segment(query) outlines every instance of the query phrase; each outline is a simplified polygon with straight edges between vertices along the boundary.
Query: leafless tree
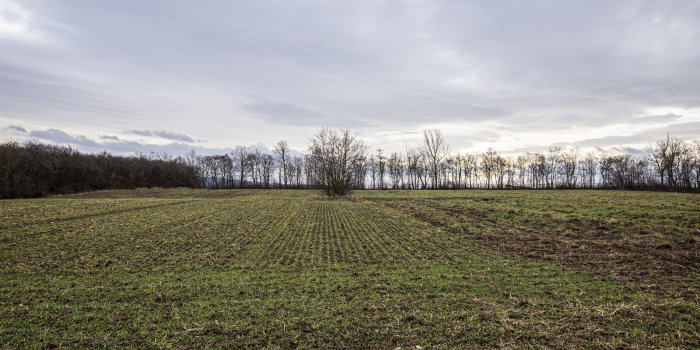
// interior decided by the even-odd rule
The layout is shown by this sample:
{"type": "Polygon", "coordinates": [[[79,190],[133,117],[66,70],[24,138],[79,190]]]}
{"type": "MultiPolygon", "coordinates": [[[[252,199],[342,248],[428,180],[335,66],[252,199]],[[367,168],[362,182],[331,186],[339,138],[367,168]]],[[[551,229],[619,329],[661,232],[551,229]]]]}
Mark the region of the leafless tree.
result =
{"type": "Polygon", "coordinates": [[[546,170],[547,186],[550,188],[556,188],[557,186],[556,179],[559,165],[561,161],[560,155],[561,147],[557,146],[551,146],[549,149],[549,154],[547,155],[546,170]]]}
{"type": "Polygon", "coordinates": [[[366,155],[357,158],[351,165],[351,171],[353,175],[352,177],[354,182],[352,187],[360,189],[366,189],[366,179],[369,167],[369,162],[368,164],[366,155]]]}
{"type": "Polygon", "coordinates": [[[284,184],[285,188],[287,186],[288,180],[289,152],[288,144],[286,140],[281,140],[273,147],[273,152],[279,165],[279,181],[280,185],[284,184]]]}
{"type": "Polygon", "coordinates": [[[377,149],[377,177],[380,189],[385,189],[385,184],[386,164],[386,159],[383,154],[383,150],[381,149],[377,149]]]}
{"type": "Polygon", "coordinates": [[[465,162],[464,169],[464,176],[468,179],[469,185],[468,185],[470,189],[477,185],[479,180],[478,172],[479,166],[479,154],[469,153],[464,155],[464,161],[465,162]]]}
{"type": "Polygon", "coordinates": [[[486,188],[491,188],[492,180],[493,176],[496,174],[497,158],[500,157],[495,149],[490,148],[482,155],[481,164],[481,169],[484,175],[486,182],[486,188]]]}
{"type": "Polygon", "coordinates": [[[681,160],[691,152],[691,148],[681,139],[677,138],[672,138],[668,133],[665,139],[658,140],[655,145],[650,147],[649,151],[652,159],[659,173],[659,178],[662,188],[664,185],[664,177],[669,187],[673,188],[677,187],[678,177],[680,171],[683,166],[681,160]]]}
{"type": "Polygon", "coordinates": [[[304,157],[293,157],[290,162],[289,167],[291,169],[290,173],[293,185],[297,188],[301,188],[302,186],[304,170],[304,157]]]}
{"type": "Polygon", "coordinates": [[[433,184],[433,188],[438,188],[438,179],[440,168],[440,164],[447,155],[448,153],[448,147],[441,131],[437,129],[433,129],[429,130],[424,130],[424,140],[423,151],[427,160],[433,184]]]}
{"type": "Polygon", "coordinates": [[[327,196],[345,195],[350,191],[353,183],[351,168],[352,164],[365,157],[366,147],[363,142],[358,136],[354,135],[348,130],[336,130],[328,128],[324,128],[311,138],[309,147],[310,161],[314,163],[317,172],[316,178],[320,180],[320,183],[327,196]]]}
{"type": "Polygon", "coordinates": [[[250,155],[251,163],[251,178],[253,182],[254,187],[262,186],[262,154],[259,149],[255,149],[250,155]]]}
{"type": "Polygon", "coordinates": [[[271,178],[275,168],[275,161],[272,155],[267,154],[263,154],[260,158],[261,174],[262,179],[263,187],[268,188],[271,184],[271,178]]]}
{"type": "Polygon", "coordinates": [[[370,157],[369,166],[372,182],[372,189],[376,189],[376,183],[378,171],[377,161],[373,155],[371,156],[370,157]]]}
{"type": "Polygon", "coordinates": [[[594,187],[598,164],[598,158],[596,154],[592,152],[588,152],[585,156],[581,162],[579,167],[580,173],[580,177],[582,181],[583,187],[592,188],[594,187]]]}
{"type": "Polygon", "coordinates": [[[389,171],[389,175],[392,182],[392,188],[396,189],[400,188],[402,180],[404,177],[404,167],[403,160],[400,154],[396,152],[393,152],[388,160],[389,171]]]}
{"type": "Polygon", "coordinates": [[[560,171],[564,179],[564,183],[567,188],[575,188],[577,179],[576,174],[576,168],[578,164],[578,160],[579,156],[578,150],[572,148],[572,150],[561,153],[561,167],[560,171]]]}
{"type": "Polygon", "coordinates": [[[234,166],[239,175],[239,188],[243,188],[245,185],[245,179],[250,172],[251,168],[251,152],[249,148],[245,146],[237,146],[231,153],[231,158],[233,161],[234,166]]]}

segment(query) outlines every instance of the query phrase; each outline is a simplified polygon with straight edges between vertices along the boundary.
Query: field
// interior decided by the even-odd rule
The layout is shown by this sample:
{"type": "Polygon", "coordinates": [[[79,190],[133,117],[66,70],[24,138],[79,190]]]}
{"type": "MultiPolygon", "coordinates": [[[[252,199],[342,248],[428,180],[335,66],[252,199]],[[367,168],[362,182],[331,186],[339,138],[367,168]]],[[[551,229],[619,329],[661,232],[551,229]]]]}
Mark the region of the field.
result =
{"type": "Polygon", "coordinates": [[[326,200],[315,191],[147,189],[131,191],[109,191],[31,200],[0,201],[0,348],[26,348],[120,347],[125,348],[198,348],[202,347],[249,348],[514,348],[696,348],[700,347],[700,197],[696,194],[602,191],[359,191],[352,200],[326,200]]]}

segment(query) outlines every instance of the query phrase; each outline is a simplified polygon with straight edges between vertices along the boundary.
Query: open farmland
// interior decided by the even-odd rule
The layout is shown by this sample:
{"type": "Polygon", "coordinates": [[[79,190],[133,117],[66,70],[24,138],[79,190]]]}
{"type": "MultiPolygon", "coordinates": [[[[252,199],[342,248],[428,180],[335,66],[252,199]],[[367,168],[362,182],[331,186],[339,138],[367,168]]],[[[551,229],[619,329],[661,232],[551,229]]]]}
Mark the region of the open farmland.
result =
{"type": "Polygon", "coordinates": [[[2,348],[87,347],[164,348],[233,347],[270,348],[412,348],[567,347],[696,348],[700,346],[700,248],[700,197],[696,194],[595,191],[359,191],[355,200],[326,200],[313,191],[291,190],[151,190],[93,192],[75,196],[0,201],[0,342],[2,348]]]}

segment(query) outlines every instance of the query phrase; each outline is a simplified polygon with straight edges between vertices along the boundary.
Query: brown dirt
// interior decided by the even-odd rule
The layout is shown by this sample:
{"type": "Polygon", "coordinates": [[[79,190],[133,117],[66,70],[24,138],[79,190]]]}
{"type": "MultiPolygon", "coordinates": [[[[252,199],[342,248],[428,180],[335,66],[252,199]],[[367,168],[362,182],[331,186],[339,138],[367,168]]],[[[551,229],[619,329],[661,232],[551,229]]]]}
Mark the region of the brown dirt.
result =
{"type": "MultiPolygon", "coordinates": [[[[464,234],[479,243],[512,256],[543,261],[569,267],[608,279],[625,283],[642,290],[666,297],[699,304],[700,248],[696,237],[688,237],[678,241],[659,241],[658,237],[613,234],[606,225],[592,226],[588,223],[576,220],[577,229],[560,232],[541,232],[535,229],[517,232],[513,230],[498,230],[490,232],[468,233],[420,211],[395,204],[392,199],[371,199],[371,200],[401,211],[433,225],[457,234],[464,234]]],[[[441,207],[429,206],[433,210],[440,210],[473,218],[477,223],[484,220],[477,211],[473,213],[441,207]]]]}

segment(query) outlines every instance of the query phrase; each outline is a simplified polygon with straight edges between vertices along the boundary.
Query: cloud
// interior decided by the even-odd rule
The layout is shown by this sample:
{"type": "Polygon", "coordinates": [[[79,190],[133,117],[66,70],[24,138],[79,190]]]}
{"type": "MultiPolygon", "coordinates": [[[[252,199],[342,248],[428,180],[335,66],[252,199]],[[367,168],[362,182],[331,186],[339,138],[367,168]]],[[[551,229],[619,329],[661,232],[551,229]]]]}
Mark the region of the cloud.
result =
{"type": "Polygon", "coordinates": [[[36,41],[42,39],[43,33],[38,29],[34,23],[34,19],[30,11],[14,2],[7,0],[3,0],[0,4],[0,39],[4,39],[26,41],[36,41]]]}
{"type": "MultiPolygon", "coordinates": [[[[231,151],[238,146],[233,145],[225,148],[195,146],[182,142],[172,142],[165,144],[158,144],[121,139],[117,136],[103,135],[98,138],[102,141],[94,140],[84,135],[77,135],[71,134],[59,129],[52,128],[43,130],[33,130],[27,134],[25,141],[41,142],[44,143],[73,146],[82,152],[97,153],[104,151],[119,155],[127,155],[141,153],[157,153],[178,156],[184,155],[192,150],[201,155],[223,154],[231,151]]],[[[271,150],[261,143],[247,146],[258,150],[262,153],[272,154],[271,150]]],[[[292,155],[301,156],[301,153],[295,150],[290,150],[292,155]]]]}
{"type": "Polygon", "coordinates": [[[153,131],[153,134],[162,138],[177,141],[179,141],[191,143],[195,142],[193,138],[184,134],[172,132],[162,131],[153,131]]]}
{"type": "Polygon", "coordinates": [[[420,131],[397,131],[393,132],[386,132],[382,133],[382,135],[391,136],[397,136],[416,135],[420,135],[423,133],[420,131]]]}
{"type": "Polygon", "coordinates": [[[95,148],[95,147],[99,148],[99,144],[83,135],[76,136],[70,135],[63,131],[55,128],[51,128],[44,130],[33,130],[28,134],[33,138],[58,144],[64,144],[79,145],[85,147],[95,148]]]}
{"type": "Polygon", "coordinates": [[[667,123],[676,121],[682,118],[682,116],[675,114],[670,113],[663,115],[653,115],[638,117],[632,120],[633,123],[667,123]]]}
{"type": "Polygon", "coordinates": [[[128,130],[130,131],[126,131],[129,133],[142,136],[151,136],[153,135],[151,131],[147,130],[128,130]]]}
{"type": "Polygon", "coordinates": [[[695,140],[700,138],[700,121],[696,122],[682,123],[672,124],[667,126],[654,128],[629,135],[621,136],[608,136],[583,140],[566,144],[579,147],[602,147],[617,146],[622,147],[629,144],[649,144],[664,137],[668,132],[671,136],[695,140]]]}
{"type": "MultiPolygon", "coordinates": [[[[540,2],[470,2],[451,0],[396,2],[359,1],[336,3],[314,1],[227,3],[205,0],[177,5],[161,0],[145,3],[102,2],[14,1],[0,0],[0,117],[5,123],[60,128],[81,125],[86,129],[77,132],[99,141],[99,130],[133,130],[128,134],[177,142],[199,144],[192,139],[205,138],[209,145],[272,143],[284,138],[299,148],[318,127],[331,126],[352,128],[388,151],[401,151],[409,138],[391,132],[439,127],[452,136],[453,149],[465,149],[489,130],[497,140],[531,134],[550,136],[542,143],[571,142],[575,137],[558,135],[561,130],[587,129],[592,140],[625,135],[631,131],[616,129],[618,125],[644,126],[633,130],[688,122],[693,115],[657,113],[638,118],[659,107],[700,108],[700,10],[696,2],[642,0],[631,3],[608,1],[540,2]],[[161,130],[174,124],[187,134],[161,130]],[[36,45],[36,37],[47,38],[46,45],[36,45]],[[461,138],[451,130],[466,130],[461,138]],[[480,134],[467,134],[471,128],[480,134]]],[[[540,141],[525,137],[513,149],[540,141]]]]}
{"type": "Polygon", "coordinates": [[[164,145],[160,144],[144,143],[134,141],[122,140],[115,136],[102,135],[101,139],[106,141],[99,142],[91,139],[84,135],[72,135],[60,129],[51,128],[44,130],[33,130],[28,135],[34,140],[52,143],[62,145],[70,145],[75,146],[80,150],[84,152],[97,152],[106,151],[117,154],[149,153],[153,152],[158,153],[165,153],[173,155],[183,155],[192,149],[195,149],[202,153],[206,154],[227,152],[223,149],[209,148],[194,148],[186,143],[174,142],[164,145]]]}
{"type": "Polygon", "coordinates": [[[13,125],[11,125],[7,127],[6,126],[5,130],[9,130],[21,133],[27,133],[28,131],[28,130],[22,127],[13,125]]]}
{"type": "Polygon", "coordinates": [[[622,147],[618,148],[613,148],[617,151],[624,154],[629,154],[634,156],[643,157],[647,155],[648,155],[648,151],[642,149],[630,147],[622,147]]]}
{"type": "Polygon", "coordinates": [[[264,97],[254,96],[251,103],[242,105],[241,108],[247,111],[251,112],[265,121],[272,124],[276,124],[296,126],[317,126],[328,125],[332,118],[325,114],[314,109],[301,106],[288,102],[273,101],[264,97]]]}
{"type": "Polygon", "coordinates": [[[181,133],[165,131],[137,130],[130,130],[126,132],[128,133],[141,136],[154,136],[169,140],[186,142],[190,143],[194,143],[196,141],[191,137],[181,133]]]}

